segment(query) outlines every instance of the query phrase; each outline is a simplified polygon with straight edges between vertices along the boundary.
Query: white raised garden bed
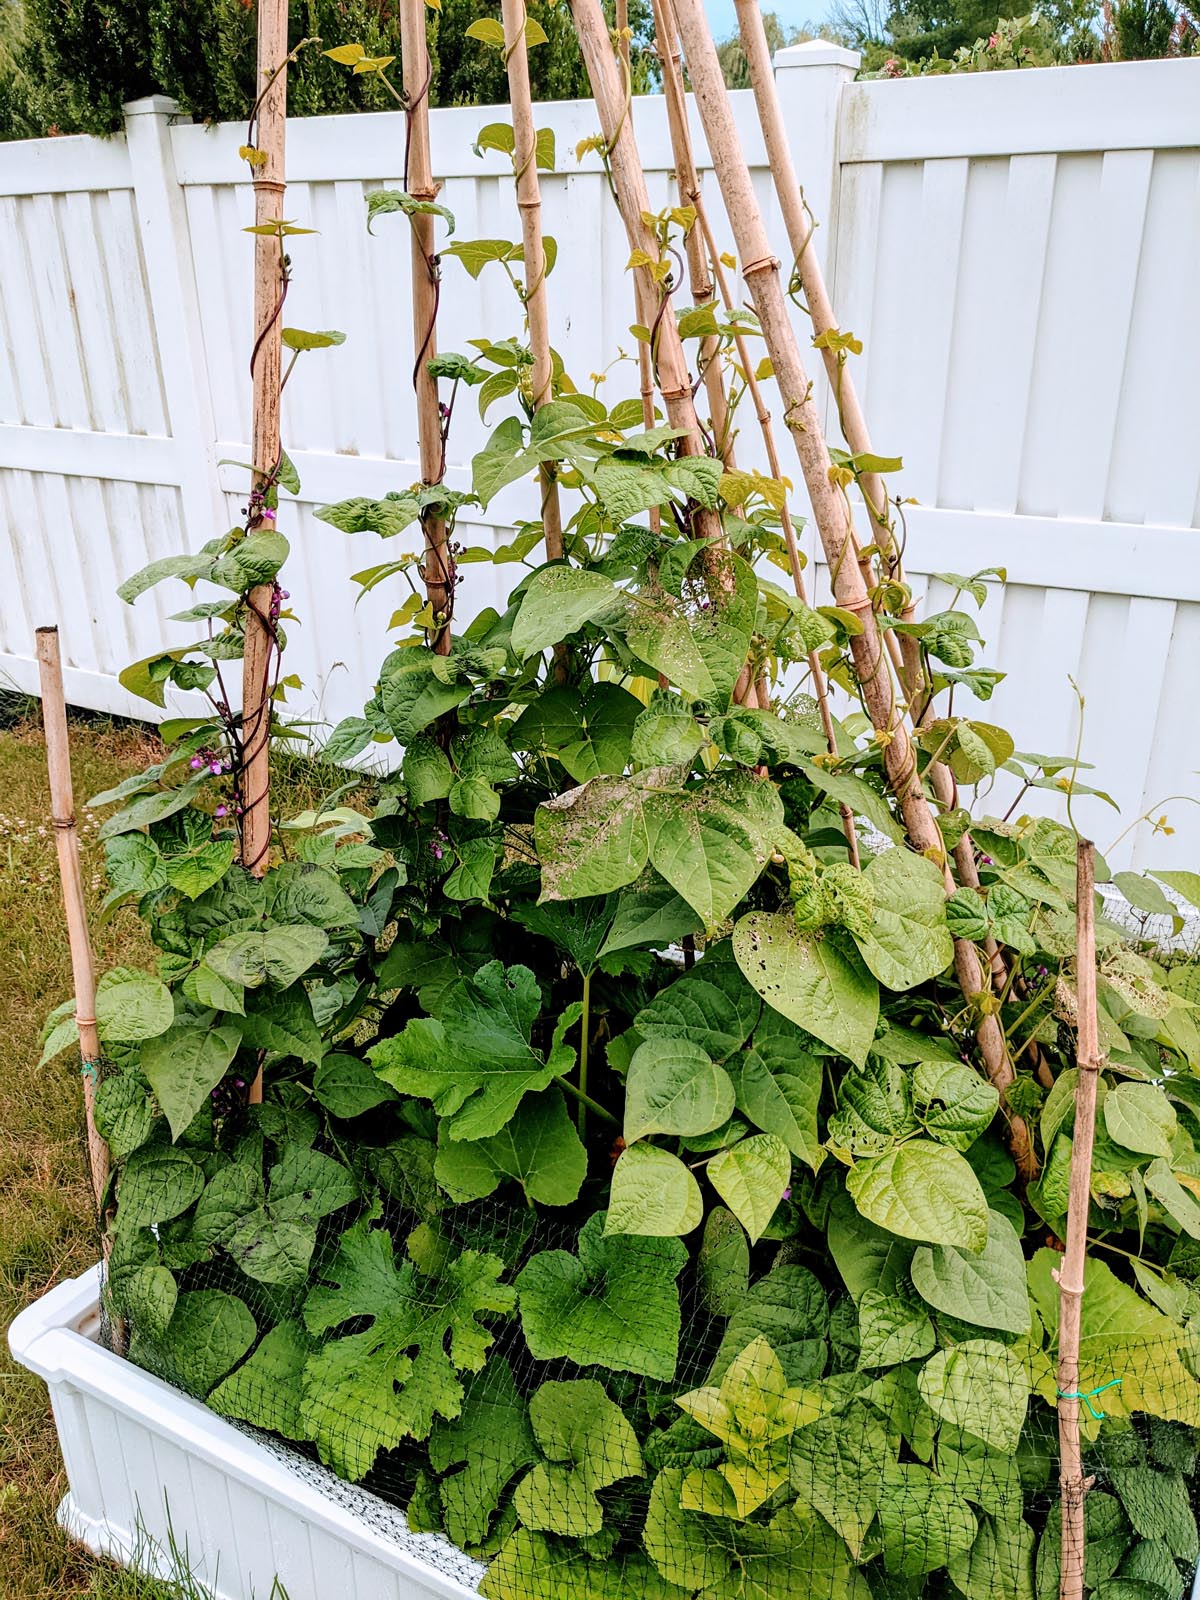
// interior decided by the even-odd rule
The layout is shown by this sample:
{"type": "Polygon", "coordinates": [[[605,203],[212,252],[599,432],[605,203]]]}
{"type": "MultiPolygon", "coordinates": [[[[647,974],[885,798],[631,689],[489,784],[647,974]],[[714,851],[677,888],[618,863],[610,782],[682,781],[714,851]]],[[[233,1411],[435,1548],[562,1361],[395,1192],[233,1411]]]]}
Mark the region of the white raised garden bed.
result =
{"type": "MultiPolygon", "coordinates": [[[[56,1287],[16,1317],[8,1332],[13,1358],[47,1382],[70,1487],[57,1513],[64,1530],[95,1553],[168,1580],[183,1566],[219,1600],[278,1600],[277,1579],[289,1600],[475,1600],[483,1567],[436,1535],[411,1533],[402,1512],[257,1432],[243,1430],[101,1346],[100,1339],[99,1268],[56,1287]]],[[[1200,1571],[1196,1574],[1190,1600],[1200,1600],[1200,1571]]]]}
{"type": "Polygon", "coordinates": [[[469,1600],[484,1569],[438,1536],[411,1534],[403,1513],[263,1436],[237,1428],[195,1401],[108,1351],[100,1343],[99,1268],[54,1288],[17,1317],[8,1333],[13,1357],[48,1384],[69,1484],[57,1516],[67,1532],[94,1552],[166,1579],[179,1569],[171,1550],[217,1600],[271,1600],[276,1578],[290,1600],[469,1600]]]}

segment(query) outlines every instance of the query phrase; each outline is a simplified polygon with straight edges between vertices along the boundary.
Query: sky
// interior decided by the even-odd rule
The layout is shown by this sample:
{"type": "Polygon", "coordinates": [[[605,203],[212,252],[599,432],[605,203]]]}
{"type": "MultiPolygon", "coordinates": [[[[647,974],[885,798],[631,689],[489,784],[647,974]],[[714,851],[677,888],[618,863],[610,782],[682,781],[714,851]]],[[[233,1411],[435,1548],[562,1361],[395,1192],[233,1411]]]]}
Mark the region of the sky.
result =
{"type": "MultiPolygon", "coordinates": [[[[802,24],[811,26],[814,15],[822,14],[819,0],[763,0],[764,9],[775,11],[786,29],[802,24]]],[[[715,39],[721,40],[736,31],[736,15],[733,0],[706,0],[706,8],[715,39]]]]}

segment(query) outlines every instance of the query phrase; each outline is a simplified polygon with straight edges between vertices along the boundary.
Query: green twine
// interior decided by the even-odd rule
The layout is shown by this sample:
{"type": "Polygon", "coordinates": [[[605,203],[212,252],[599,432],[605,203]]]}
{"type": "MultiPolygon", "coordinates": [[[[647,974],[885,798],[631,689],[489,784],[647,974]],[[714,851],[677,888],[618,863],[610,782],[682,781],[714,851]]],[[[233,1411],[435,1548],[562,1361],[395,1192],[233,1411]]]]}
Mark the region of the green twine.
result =
{"type": "Polygon", "coordinates": [[[1124,1379],[1118,1377],[1089,1391],[1083,1392],[1078,1390],[1072,1391],[1057,1390],[1058,1398],[1070,1398],[1082,1400],[1095,1420],[1100,1421],[1105,1419],[1106,1413],[1096,1407],[1092,1403],[1092,1398],[1115,1386],[1120,1386],[1124,1379]]]}
{"type": "Polygon", "coordinates": [[[81,1063],[81,1076],[90,1079],[94,1087],[98,1085],[98,1068],[101,1058],[84,1058],[81,1063]]]}

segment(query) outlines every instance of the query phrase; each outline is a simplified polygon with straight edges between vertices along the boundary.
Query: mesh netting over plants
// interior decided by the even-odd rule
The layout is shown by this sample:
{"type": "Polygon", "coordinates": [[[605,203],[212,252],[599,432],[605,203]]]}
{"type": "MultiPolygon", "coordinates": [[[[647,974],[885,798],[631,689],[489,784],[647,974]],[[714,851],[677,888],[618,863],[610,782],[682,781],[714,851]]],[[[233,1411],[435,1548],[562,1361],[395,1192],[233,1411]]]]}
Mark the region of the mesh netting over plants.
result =
{"type": "MultiPolygon", "coordinates": [[[[402,91],[360,45],[333,46],[334,61],[383,77],[409,120],[407,190],[369,196],[375,226],[411,229],[422,483],[322,509],[332,539],[371,530],[399,553],[357,577],[401,592],[375,694],[327,743],[329,760],[395,756],[368,786],[349,776],[300,816],[268,784],[267,737],[304,738],[287,717],[280,491],[299,492],[261,352],[334,350],[341,334],[277,328],[296,246],[271,182],[259,189],[254,484],[242,526],[128,579],[125,599],[172,578],[201,591],[185,615],[204,637],[134,664],[122,681],[161,706],[166,686],[206,696],[206,710],[164,723],[164,761],[105,795],[110,915],[140,914],[158,951],[157,972],[109,971],[95,996],[105,1060],[94,1113],[114,1166],[102,1207],[112,1338],[133,1360],[239,1422],[280,1436],[477,1560],[492,1600],[1048,1600],[1087,1589],[1098,1600],[1180,1600],[1199,1553],[1192,1497],[1200,1408],[1200,969],[1182,934],[1200,874],[1113,872],[1077,834],[1112,802],[1083,780],[1079,754],[1019,754],[1012,734],[973,712],[1003,675],[980,665],[976,612],[1004,572],[939,575],[951,602],[918,620],[904,575],[896,460],[872,453],[845,364],[859,343],[834,325],[793,174],[771,155],[796,259],[790,287],[840,399],[849,450],[827,451],[780,275],[740,156],[698,0],[678,0],[678,23],[753,306],[735,303],[695,179],[669,5],[655,8],[681,204],[647,211],[621,56],[593,0],[572,0],[603,130],[595,140],[631,241],[642,398],[608,403],[581,390],[548,342],[547,281],[555,253],[540,231],[537,171],[556,156],[533,131],[520,0],[476,33],[509,70],[514,123],[485,128],[479,149],[512,162],[522,240],[436,241],[453,224],[430,174],[420,7],[406,2],[402,91]],[[436,353],[441,275],[462,268],[515,286],[514,337],[436,353]],[[762,384],[776,383],[827,561],[833,604],[809,598],[762,384]],[[524,481],[540,513],[504,541],[464,548],[457,513],[524,481]],[[492,430],[461,490],[442,484],[454,416],[475,397],[492,430]],[[459,580],[484,561],[518,575],[504,606],[455,624],[459,580]],[[766,472],[737,465],[735,416],[746,399],[763,422],[766,472]],[[1025,813],[1050,791],[1066,821],[1025,813]],[[242,710],[222,676],[243,661],[242,710]],[[675,315],[685,259],[694,306],[675,315]],[[1086,1566],[1072,1532],[1086,1504],[1086,1566]]],[[[254,172],[275,170],[269,85],[242,152],[254,172]]],[[[746,51],[770,146],[772,106],[751,28],[746,51]]],[[[50,1019],[47,1054],[76,1039],[70,1006],[50,1019]]],[[[1132,820],[1162,843],[1168,823],[1132,820]]]]}

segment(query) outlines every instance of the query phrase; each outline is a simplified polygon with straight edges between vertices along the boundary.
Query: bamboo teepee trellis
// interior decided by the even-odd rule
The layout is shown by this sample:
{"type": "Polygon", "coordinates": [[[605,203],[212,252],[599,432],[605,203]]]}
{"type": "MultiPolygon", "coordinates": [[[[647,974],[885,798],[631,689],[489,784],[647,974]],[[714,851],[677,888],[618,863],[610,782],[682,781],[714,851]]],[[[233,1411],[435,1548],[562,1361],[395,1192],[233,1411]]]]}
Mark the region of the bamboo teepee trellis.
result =
{"type": "MultiPolygon", "coordinates": [[[[650,263],[658,257],[657,244],[644,218],[652,210],[629,115],[630,85],[617,68],[603,14],[595,0],[571,4],[576,30],[600,120],[612,182],[631,249],[650,263]]],[[[685,432],[679,443],[682,455],[704,455],[704,442],[695,407],[690,376],[669,293],[661,295],[651,265],[642,264],[633,268],[640,324],[652,333],[651,350],[659,389],[669,423],[685,432]]],[[[695,535],[717,542],[723,537],[720,520],[715,512],[697,506],[694,518],[695,535]]]]}

